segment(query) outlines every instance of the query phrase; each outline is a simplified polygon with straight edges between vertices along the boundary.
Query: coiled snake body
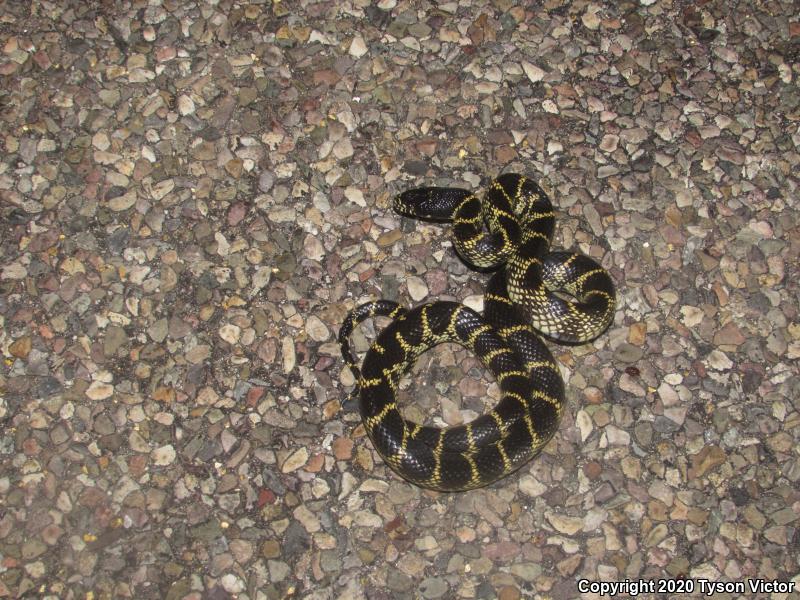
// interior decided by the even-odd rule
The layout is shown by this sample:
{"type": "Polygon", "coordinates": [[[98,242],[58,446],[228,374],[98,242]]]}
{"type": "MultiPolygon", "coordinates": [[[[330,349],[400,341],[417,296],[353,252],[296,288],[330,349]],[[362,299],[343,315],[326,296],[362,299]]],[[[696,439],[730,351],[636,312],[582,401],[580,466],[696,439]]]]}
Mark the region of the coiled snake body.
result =
{"type": "Polygon", "coordinates": [[[544,191],[531,179],[511,173],[495,178],[482,201],[468,191],[452,188],[418,188],[402,193],[393,206],[398,213],[422,219],[453,222],[455,250],[470,264],[485,269],[501,268],[489,280],[482,315],[459,303],[435,301],[408,310],[393,302],[381,300],[360,305],[347,316],[339,333],[343,358],[356,377],[362,419],[368,436],[389,466],[407,480],[419,486],[442,491],[460,491],[487,485],[515,471],[537,454],[557,430],[564,399],[563,383],[557,366],[536,330],[561,343],[580,343],[592,340],[606,330],[614,315],[614,290],[609,274],[593,260],[578,253],[548,252],[554,226],[554,210],[544,191]],[[473,351],[497,380],[502,396],[493,410],[464,425],[442,429],[405,421],[396,405],[396,390],[400,380],[421,354],[441,342],[455,342],[473,351]],[[372,344],[360,369],[348,341],[355,326],[365,319],[383,315],[393,319],[372,344]],[[565,291],[575,300],[561,297],[565,291]]]}

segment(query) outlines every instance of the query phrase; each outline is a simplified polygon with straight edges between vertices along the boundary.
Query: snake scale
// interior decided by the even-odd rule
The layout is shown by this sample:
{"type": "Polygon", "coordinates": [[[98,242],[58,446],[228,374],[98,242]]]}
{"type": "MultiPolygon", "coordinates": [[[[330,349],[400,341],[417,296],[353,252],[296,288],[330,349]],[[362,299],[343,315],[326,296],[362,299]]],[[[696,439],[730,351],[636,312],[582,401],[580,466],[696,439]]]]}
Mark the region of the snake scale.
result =
{"type": "Polygon", "coordinates": [[[564,402],[564,386],[557,364],[538,333],[561,343],[575,344],[590,341],[606,330],[613,318],[615,305],[614,286],[608,273],[592,259],[574,252],[549,252],[556,217],[549,198],[534,180],[517,174],[503,174],[492,181],[483,199],[463,189],[427,187],[408,190],[397,197],[393,207],[399,214],[420,219],[452,223],[455,250],[468,263],[479,269],[495,269],[487,286],[482,315],[459,303],[438,301],[407,309],[394,302],[382,300],[362,304],[348,314],[338,334],[343,358],[355,376],[363,425],[375,448],[393,470],[417,486],[442,491],[462,491],[487,485],[514,472],[537,454],[557,430],[564,402]],[[454,342],[472,350],[496,379],[502,396],[494,409],[466,424],[443,429],[416,424],[403,418],[395,400],[399,381],[422,353],[443,342],[454,342]],[[350,347],[350,334],[361,321],[380,315],[393,319],[371,345],[360,368],[350,347]]]}

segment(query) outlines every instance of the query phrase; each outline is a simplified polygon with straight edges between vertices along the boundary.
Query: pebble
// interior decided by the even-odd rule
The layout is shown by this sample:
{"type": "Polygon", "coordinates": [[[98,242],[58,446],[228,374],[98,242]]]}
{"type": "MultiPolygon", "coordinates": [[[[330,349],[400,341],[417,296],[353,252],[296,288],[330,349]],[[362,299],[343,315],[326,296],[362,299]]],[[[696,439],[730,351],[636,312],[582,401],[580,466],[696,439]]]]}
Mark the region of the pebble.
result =
{"type": "Polygon", "coordinates": [[[288,374],[294,369],[296,362],[296,353],[293,339],[287,336],[282,339],[281,347],[283,359],[283,371],[288,374]]]}
{"type": "Polygon", "coordinates": [[[418,302],[424,299],[428,294],[428,288],[424,280],[416,276],[408,276],[406,280],[408,291],[411,298],[414,302],[418,302]]]}
{"type": "Polygon", "coordinates": [[[718,346],[726,346],[730,345],[734,346],[738,346],[744,343],[746,339],[734,322],[729,322],[715,333],[713,340],[714,344],[718,346]]]}
{"type": "Polygon", "coordinates": [[[587,29],[594,30],[598,29],[600,25],[601,21],[597,14],[598,7],[590,5],[585,13],[581,17],[582,22],[587,29]]]}
{"type": "Polygon", "coordinates": [[[323,259],[326,255],[326,252],[323,245],[317,237],[310,234],[306,236],[304,243],[304,253],[306,257],[312,260],[319,261],[323,259]]]}
{"type": "Polygon", "coordinates": [[[95,381],[86,389],[86,396],[92,400],[103,400],[111,397],[114,393],[114,386],[105,382],[95,381]]]}
{"type": "Polygon", "coordinates": [[[579,410],[576,414],[576,424],[580,431],[581,441],[585,442],[593,430],[594,428],[591,418],[585,410],[579,410]]]}
{"type": "Polygon", "coordinates": [[[444,597],[447,593],[449,589],[447,582],[442,577],[428,577],[421,582],[419,589],[423,597],[432,599],[444,597]]]}
{"type": "Polygon", "coordinates": [[[179,114],[183,116],[194,114],[196,110],[195,104],[191,96],[184,94],[180,94],[177,99],[177,105],[179,114]]]}
{"type": "Polygon", "coordinates": [[[310,534],[321,530],[321,522],[309,508],[304,505],[300,505],[293,511],[293,515],[304,527],[310,534]]]}
{"type": "Polygon", "coordinates": [[[643,355],[643,349],[623,341],[615,350],[614,355],[615,360],[625,363],[634,363],[640,360],[643,355]]]}
{"type": "Polygon", "coordinates": [[[310,338],[317,342],[325,342],[330,336],[330,331],[323,321],[314,314],[307,319],[306,326],[306,330],[310,338]]]}
{"type": "Polygon", "coordinates": [[[176,451],[172,445],[168,444],[155,449],[152,451],[151,456],[154,465],[159,466],[164,466],[172,464],[175,460],[176,456],[176,451]]]}
{"type": "Polygon", "coordinates": [[[573,535],[583,528],[583,519],[576,517],[572,517],[550,512],[545,513],[545,517],[549,523],[553,526],[556,531],[568,535],[573,535]]]}
{"type": "Polygon", "coordinates": [[[540,82],[544,78],[546,74],[544,70],[537,66],[527,61],[522,61],[522,67],[525,74],[532,83],[540,82]]]}
{"type": "MultiPolygon", "coordinates": [[[[333,448],[335,457],[339,460],[349,460],[352,456],[353,447],[354,445],[351,439],[343,437],[339,437],[334,441],[332,446],[333,448]]],[[[365,491],[362,484],[362,491],[365,491]]],[[[364,485],[366,485],[366,481],[364,485]]]]}
{"type": "Polygon", "coordinates": [[[230,324],[226,324],[219,328],[219,335],[223,340],[229,344],[234,345],[238,343],[240,339],[241,335],[241,328],[236,325],[230,324]]]}
{"type": "Polygon", "coordinates": [[[733,367],[733,363],[724,352],[718,350],[714,350],[707,356],[707,364],[713,369],[719,371],[725,371],[730,369],[733,367]]]}
{"type": "Polygon", "coordinates": [[[364,40],[361,36],[355,36],[350,44],[349,53],[350,55],[356,58],[360,58],[368,53],[368,48],[364,40]]]}
{"type": "Polygon", "coordinates": [[[290,473],[302,467],[308,462],[309,456],[308,450],[304,447],[301,447],[288,456],[282,465],[281,470],[284,473],[290,473]]]}
{"type": "Polygon", "coordinates": [[[543,483],[530,476],[522,476],[519,483],[519,487],[522,492],[528,496],[533,497],[541,496],[547,490],[547,486],[543,483]]]}

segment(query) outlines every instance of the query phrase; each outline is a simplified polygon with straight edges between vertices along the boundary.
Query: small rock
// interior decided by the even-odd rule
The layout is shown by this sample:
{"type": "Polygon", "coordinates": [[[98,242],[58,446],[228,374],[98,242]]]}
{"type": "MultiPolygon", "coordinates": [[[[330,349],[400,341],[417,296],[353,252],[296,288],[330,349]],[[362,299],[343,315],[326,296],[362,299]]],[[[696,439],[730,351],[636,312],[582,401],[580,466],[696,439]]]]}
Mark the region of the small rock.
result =
{"type": "MultiPolygon", "coordinates": [[[[366,202],[364,198],[363,192],[359,189],[354,187],[347,187],[344,192],[345,197],[350,201],[358,205],[359,206],[366,207],[366,202]]],[[[351,155],[352,153],[352,147],[351,149],[351,155]]]]}
{"type": "Polygon", "coordinates": [[[680,308],[680,311],[683,316],[682,320],[683,324],[690,328],[695,327],[702,322],[705,314],[703,310],[694,306],[685,305],[680,308]]]}
{"type": "Polygon", "coordinates": [[[307,319],[305,329],[311,339],[318,342],[323,342],[328,339],[330,335],[330,331],[323,321],[314,314],[307,319]]]}
{"type": "Polygon", "coordinates": [[[307,532],[312,533],[319,531],[321,528],[321,523],[319,519],[306,505],[302,504],[297,506],[293,512],[294,517],[303,525],[307,532]]]}
{"type": "Polygon", "coordinates": [[[531,82],[535,83],[542,80],[545,76],[545,72],[537,66],[527,61],[522,61],[522,67],[525,74],[531,82]]]}
{"type": "Polygon", "coordinates": [[[282,582],[290,574],[291,570],[288,564],[282,561],[272,560],[268,560],[267,563],[271,582],[282,582]]]}
{"type": "Polygon", "coordinates": [[[222,576],[220,580],[220,584],[225,591],[231,594],[239,594],[246,589],[246,584],[241,578],[233,574],[228,573],[222,576]]]}
{"type": "Polygon", "coordinates": [[[627,432],[613,425],[609,425],[605,427],[604,432],[608,445],[615,446],[626,446],[630,444],[630,434],[627,432]]]}
{"type": "Polygon", "coordinates": [[[482,312],[484,309],[484,297],[481,293],[476,295],[472,295],[466,296],[463,300],[463,304],[477,312],[482,312]]]}
{"type": "Polygon", "coordinates": [[[241,336],[241,329],[239,326],[232,324],[225,324],[220,327],[218,332],[220,337],[229,344],[234,345],[238,343],[241,336]]]}
{"type": "Polygon", "coordinates": [[[425,298],[428,294],[428,288],[425,282],[420,278],[416,276],[407,276],[407,285],[409,294],[413,301],[418,302],[425,298]]]}
{"type": "Polygon", "coordinates": [[[724,371],[731,369],[733,365],[733,363],[724,352],[717,349],[710,351],[706,361],[713,370],[724,371]]]}
{"type": "Polygon", "coordinates": [[[23,359],[27,358],[32,348],[32,341],[30,336],[22,336],[9,345],[8,349],[11,355],[23,359]]]}
{"type": "Polygon", "coordinates": [[[325,257],[326,253],[325,248],[317,236],[310,234],[306,236],[304,243],[304,252],[306,257],[312,260],[319,261],[325,257]]]}
{"type": "Polygon", "coordinates": [[[181,94],[177,99],[177,106],[179,114],[183,116],[189,115],[194,113],[196,109],[195,104],[191,97],[185,94],[181,94]]]}
{"type": "Polygon", "coordinates": [[[584,473],[587,477],[589,479],[593,481],[599,477],[602,472],[602,468],[601,464],[595,461],[587,462],[584,468],[584,473]]]}
{"type": "Polygon", "coordinates": [[[114,386],[108,383],[97,381],[93,381],[87,389],[85,393],[87,397],[93,400],[102,400],[112,396],[114,392],[114,386]]]}
{"type": "Polygon", "coordinates": [[[439,598],[445,595],[449,588],[447,583],[442,577],[428,577],[420,583],[419,589],[423,597],[431,599],[439,598]]]}
{"type": "Polygon", "coordinates": [[[729,345],[738,346],[744,343],[746,339],[734,322],[729,322],[714,334],[713,343],[716,345],[729,345]]]}
{"type": "Polygon", "coordinates": [[[499,589],[498,594],[498,600],[518,600],[521,598],[521,594],[520,590],[512,585],[504,585],[499,589]]]}
{"type": "Polygon", "coordinates": [[[637,397],[645,397],[646,393],[643,387],[631,376],[627,373],[623,373],[620,377],[619,384],[620,389],[637,397]]]}
{"type": "Polygon", "coordinates": [[[643,355],[643,349],[626,342],[622,342],[614,351],[614,359],[620,362],[627,363],[634,363],[640,360],[643,355]]]}
{"type": "Polygon", "coordinates": [[[159,343],[163,342],[166,338],[168,333],[168,320],[165,318],[161,318],[154,322],[147,330],[148,334],[153,341],[159,343]]]}
{"type": "Polygon", "coordinates": [[[566,535],[573,535],[583,528],[583,519],[577,517],[573,517],[551,512],[546,512],[545,516],[548,521],[557,531],[566,535]]]}
{"type": "Polygon", "coordinates": [[[355,36],[350,45],[349,51],[348,51],[350,55],[356,58],[360,58],[368,52],[368,48],[364,40],[361,36],[355,36]]]}
{"type": "Polygon", "coordinates": [[[549,489],[548,486],[538,480],[530,475],[525,475],[520,478],[519,485],[520,491],[531,497],[538,497],[545,493],[549,489]]]}
{"type": "Polygon", "coordinates": [[[396,592],[406,592],[412,589],[415,584],[414,580],[410,577],[397,569],[389,569],[386,580],[386,584],[389,590],[396,592]]]}
{"type": "Polygon", "coordinates": [[[600,143],[600,149],[608,153],[612,153],[617,149],[619,142],[619,136],[612,134],[606,134],[602,139],[600,143]]]}
{"type": "Polygon", "coordinates": [[[2,275],[0,275],[0,279],[7,280],[19,280],[24,279],[27,275],[27,269],[21,264],[17,262],[13,262],[3,267],[2,275]]]}
{"type": "Polygon", "coordinates": [[[166,445],[155,449],[151,453],[151,457],[155,466],[164,466],[172,464],[176,457],[176,451],[172,445],[166,445]]]}
{"type": "Polygon", "coordinates": [[[105,132],[99,131],[92,136],[92,145],[99,150],[103,151],[108,150],[111,144],[110,140],[105,132]]]}
{"type": "Polygon", "coordinates": [[[332,449],[337,460],[348,460],[352,458],[352,452],[354,444],[350,438],[346,437],[339,437],[332,443],[332,449]]]}
{"type": "Polygon", "coordinates": [[[644,545],[648,547],[654,547],[666,538],[669,532],[666,524],[660,523],[653,528],[647,535],[644,540],[644,545]]]}
{"type": "Polygon", "coordinates": [[[722,449],[714,445],[707,445],[699,452],[691,457],[692,465],[689,475],[692,478],[696,478],[701,477],[726,461],[727,455],[722,449]]]}
{"type": "Polygon", "coordinates": [[[272,558],[276,558],[280,556],[281,545],[278,541],[274,540],[267,540],[262,543],[261,549],[261,553],[263,557],[268,559],[272,558]]]}
{"type": "Polygon", "coordinates": [[[281,346],[283,359],[283,371],[288,374],[294,369],[296,362],[296,358],[295,347],[293,338],[289,336],[285,336],[282,340],[281,346]]]}
{"type": "Polygon", "coordinates": [[[576,415],[576,424],[580,431],[582,443],[587,439],[593,430],[593,424],[591,418],[587,412],[580,409],[576,415]]]}
{"type": "Polygon", "coordinates": [[[302,467],[307,463],[309,456],[308,450],[304,447],[301,447],[286,458],[280,470],[284,473],[292,472],[302,467]]]}
{"type": "Polygon", "coordinates": [[[376,242],[380,247],[387,247],[392,245],[402,238],[402,231],[399,229],[395,229],[390,231],[382,233],[377,239],[376,242]]]}
{"type": "Polygon", "coordinates": [[[581,18],[583,25],[592,31],[598,29],[601,22],[600,18],[598,17],[596,7],[592,7],[590,6],[581,18]]]}

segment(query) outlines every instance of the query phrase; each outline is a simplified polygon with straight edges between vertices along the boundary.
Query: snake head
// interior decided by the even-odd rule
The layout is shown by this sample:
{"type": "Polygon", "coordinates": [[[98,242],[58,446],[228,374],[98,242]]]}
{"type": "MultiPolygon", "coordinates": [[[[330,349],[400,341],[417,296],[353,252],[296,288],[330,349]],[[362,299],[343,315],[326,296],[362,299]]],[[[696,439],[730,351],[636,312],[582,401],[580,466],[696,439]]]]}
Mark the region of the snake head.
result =
{"type": "Polygon", "coordinates": [[[469,191],[457,188],[422,187],[405,191],[395,198],[393,206],[395,212],[401,215],[418,219],[434,221],[451,221],[456,209],[464,200],[472,195],[469,191]]]}

